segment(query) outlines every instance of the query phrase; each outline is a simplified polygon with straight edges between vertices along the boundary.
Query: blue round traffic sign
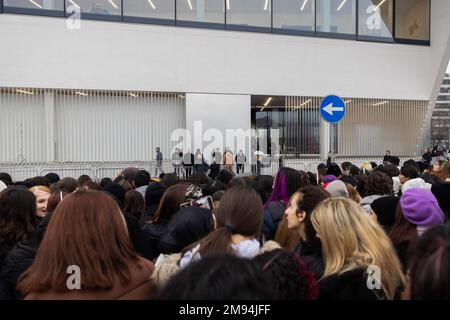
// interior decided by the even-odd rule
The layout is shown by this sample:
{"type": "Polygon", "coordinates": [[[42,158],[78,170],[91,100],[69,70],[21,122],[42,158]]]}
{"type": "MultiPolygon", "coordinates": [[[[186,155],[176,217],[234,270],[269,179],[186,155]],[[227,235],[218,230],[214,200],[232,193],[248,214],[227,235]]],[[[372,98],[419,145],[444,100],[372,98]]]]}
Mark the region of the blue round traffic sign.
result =
{"type": "Polygon", "coordinates": [[[323,120],[330,123],[337,123],[343,119],[345,115],[346,111],[346,107],[344,101],[339,97],[335,95],[330,95],[325,97],[321,103],[320,108],[320,113],[323,120]]]}

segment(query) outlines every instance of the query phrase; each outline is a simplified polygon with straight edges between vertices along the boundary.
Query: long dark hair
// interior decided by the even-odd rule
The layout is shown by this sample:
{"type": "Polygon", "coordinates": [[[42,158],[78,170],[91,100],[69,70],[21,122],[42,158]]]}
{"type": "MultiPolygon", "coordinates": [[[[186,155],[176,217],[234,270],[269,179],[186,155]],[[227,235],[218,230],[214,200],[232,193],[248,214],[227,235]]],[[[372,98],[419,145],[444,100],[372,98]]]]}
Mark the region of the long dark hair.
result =
{"type": "Polygon", "coordinates": [[[202,257],[209,255],[228,253],[232,253],[231,242],[232,234],[238,234],[245,236],[258,238],[260,233],[261,228],[263,221],[263,207],[260,197],[254,189],[248,186],[237,185],[225,191],[219,207],[215,213],[217,224],[217,229],[201,240],[189,246],[182,251],[182,256],[186,252],[194,248],[200,243],[200,248],[199,252],[202,257]]]}
{"type": "Polygon", "coordinates": [[[8,188],[0,193],[0,241],[12,242],[23,241],[27,240],[32,234],[34,232],[37,225],[36,208],[36,201],[34,196],[30,191],[14,188],[8,188]]]}
{"type": "Polygon", "coordinates": [[[267,203],[266,202],[270,195],[272,191],[273,179],[273,177],[269,175],[261,175],[255,178],[257,179],[251,184],[254,188],[259,194],[261,198],[263,203],[267,203]]]}
{"type": "Polygon", "coordinates": [[[306,213],[305,224],[305,228],[306,240],[311,247],[317,250],[321,250],[321,242],[319,238],[317,238],[317,233],[312,224],[311,219],[311,215],[316,206],[325,199],[330,198],[330,194],[325,190],[318,186],[307,186],[300,189],[299,192],[302,195],[299,198],[297,205],[299,212],[303,211],[306,213]]]}
{"type": "Polygon", "coordinates": [[[410,261],[410,299],[415,300],[430,299],[435,300],[450,299],[450,226],[448,225],[439,225],[426,231],[419,239],[416,246],[410,261]]]}
{"type": "Polygon", "coordinates": [[[404,217],[400,202],[399,202],[397,206],[396,211],[395,221],[390,233],[389,232],[389,237],[394,245],[399,244],[403,242],[408,242],[412,240],[417,238],[417,226],[411,223],[404,217]]]}
{"type": "Polygon", "coordinates": [[[156,223],[160,220],[170,220],[175,213],[180,209],[180,205],[185,201],[186,193],[189,184],[184,183],[180,183],[170,187],[165,191],[162,197],[158,207],[152,219],[146,223],[152,224],[156,223]]]}
{"type": "Polygon", "coordinates": [[[309,175],[305,172],[296,170],[291,168],[283,167],[278,172],[276,176],[273,191],[270,197],[267,201],[264,206],[266,207],[269,203],[276,201],[283,201],[285,206],[287,206],[290,198],[297,190],[303,186],[309,185],[309,175]]]}
{"type": "Polygon", "coordinates": [[[124,205],[123,212],[129,213],[135,217],[139,220],[141,216],[145,211],[145,202],[143,197],[142,194],[135,190],[129,190],[125,195],[124,205]]]}

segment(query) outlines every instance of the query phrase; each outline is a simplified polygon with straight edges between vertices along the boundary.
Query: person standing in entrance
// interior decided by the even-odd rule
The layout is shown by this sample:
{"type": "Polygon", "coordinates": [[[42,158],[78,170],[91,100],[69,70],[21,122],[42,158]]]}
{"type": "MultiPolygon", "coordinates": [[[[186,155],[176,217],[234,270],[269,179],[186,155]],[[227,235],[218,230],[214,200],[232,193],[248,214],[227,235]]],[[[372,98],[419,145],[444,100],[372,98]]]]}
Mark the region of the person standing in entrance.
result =
{"type": "Polygon", "coordinates": [[[191,153],[189,149],[187,149],[187,151],[183,156],[183,164],[185,171],[185,179],[189,179],[192,173],[192,169],[194,162],[194,155],[191,153]]]}
{"type": "Polygon", "coordinates": [[[246,158],[242,150],[240,150],[238,154],[237,154],[235,158],[237,170],[237,174],[239,174],[241,170],[241,173],[245,173],[244,172],[244,167],[246,162],[246,158]]]}
{"type": "Polygon", "coordinates": [[[179,179],[182,175],[182,172],[181,174],[182,168],[182,164],[183,154],[180,149],[176,148],[172,155],[171,160],[172,160],[172,164],[174,168],[174,172],[177,176],[179,179]]]}
{"type": "Polygon", "coordinates": [[[432,149],[430,146],[422,156],[422,161],[426,163],[428,167],[430,166],[432,159],[433,156],[432,149]]]}
{"type": "Polygon", "coordinates": [[[231,172],[233,172],[233,168],[234,162],[233,155],[230,149],[228,148],[227,148],[225,153],[224,154],[224,166],[225,170],[227,170],[231,172]]]}
{"type": "Polygon", "coordinates": [[[204,161],[202,151],[201,153],[200,149],[197,149],[195,154],[194,157],[194,163],[193,168],[194,166],[194,172],[203,172],[204,170],[204,161]]]}
{"type": "Polygon", "coordinates": [[[213,178],[214,180],[220,171],[220,167],[223,161],[222,155],[220,151],[220,148],[217,148],[212,152],[211,157],[211,161],[209,177],[213,178]]]}
{"type": "Polygon", "coordinates": [[[163,155],[160,151],[160,147],[156,147],[156,164],[155,173],[155,177],[158,177],[158,172],[163,173],[163,167],[162,169],[163,159],[163,155]]]}
{"type": "Polygon", "coordinates": [[[383,163],[390,162],[391,162],[391,155],[390,150],[386,150],[386,151],[385,155],[383,159],[383,163]]]}
{"type": "Polygon", "coordinates": [[[329,151],[327,156],[326,165],[327,168],[331,165],[332,161],[331,155],[331,151],[329,151]]]}

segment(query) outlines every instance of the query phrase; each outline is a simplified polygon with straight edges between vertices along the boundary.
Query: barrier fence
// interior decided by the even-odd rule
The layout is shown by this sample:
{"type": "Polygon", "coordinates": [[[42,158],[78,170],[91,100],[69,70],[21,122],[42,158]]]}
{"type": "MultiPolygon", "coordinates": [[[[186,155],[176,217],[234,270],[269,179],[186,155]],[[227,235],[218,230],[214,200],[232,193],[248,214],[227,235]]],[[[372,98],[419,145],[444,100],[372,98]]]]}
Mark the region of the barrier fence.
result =
{"type": "MultiPolygon", "coordinates": [[[[76,178],[82,175],[88,175],[92,178],[98,181],[104,177],[115,178],[124,168],[131,167],[148,170],[153,178],[157,176],[162,172],[167,173],[175,172],[175,169],[171,161],[163,161],[161,169],[157,166],[156,161],[136,161],[134,162],[76,162],[70,163],[66,162],[62,163],[0,163],[0,172],[5,172],[11,175],[14,181],[21,181],[32,177],[45,175],[51,172],[57,173],[61,177],[72,177],[76,178]]],[[[317,173],[317,166],[321,163],[326,163],[318,158],[316,159],[284,159],[281,165],[279,160],[269,160],[263,161],[260,167],[260,174],[265,175],[275,175],[279,169],[280,165],[298,170],[309,171],[313,173],[317,173]]],[[[379,159],[372,159],[364,157],[357,158],[345,157],[337,157],[335,161],[339,165],[346,161],[348,161],[358,166],[362,163],[373,161],[379,164],[383,161],[379,159]]],[[[248,163],[243,166],[243,174],[258,174],[257,165],[248,163]]],[[[412,158],[405,157],[400,159],[401,163],[412,158]]],[[[184,177],[183,175],[184,171],[181,166],[180,177],[184,177]]],[[[235,164],[233,171],[237,174],[237,168],[235,164]]]]}

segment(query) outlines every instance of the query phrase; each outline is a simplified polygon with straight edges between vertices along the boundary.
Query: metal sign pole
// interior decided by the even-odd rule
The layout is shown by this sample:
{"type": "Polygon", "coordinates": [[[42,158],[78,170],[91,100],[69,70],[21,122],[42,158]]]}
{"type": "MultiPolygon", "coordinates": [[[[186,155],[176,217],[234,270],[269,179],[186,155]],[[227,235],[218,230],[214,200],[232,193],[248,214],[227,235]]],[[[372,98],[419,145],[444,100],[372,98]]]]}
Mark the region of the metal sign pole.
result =
{"type": "Polygon", "coordinates": [[[329,95],[323,99],[320,105],[320,114],[323,120],[330,123],[330,131],[327,135],[330,140],[330,154],[329,156],[332,163],[335,161],[336,145],[336,128],[337,123],[343,119],[345,115],[346,111],[346,106],[344,101],[339,97],[335,95],[329,95]]]}
{"type": "Polygon", "coordinates": [[[337,124],[332,124],[330,125],[331,137],[331,141],[330,145],[331,149],[331,163],[334,163],[335,161],[335,125],[337,124]]]}

